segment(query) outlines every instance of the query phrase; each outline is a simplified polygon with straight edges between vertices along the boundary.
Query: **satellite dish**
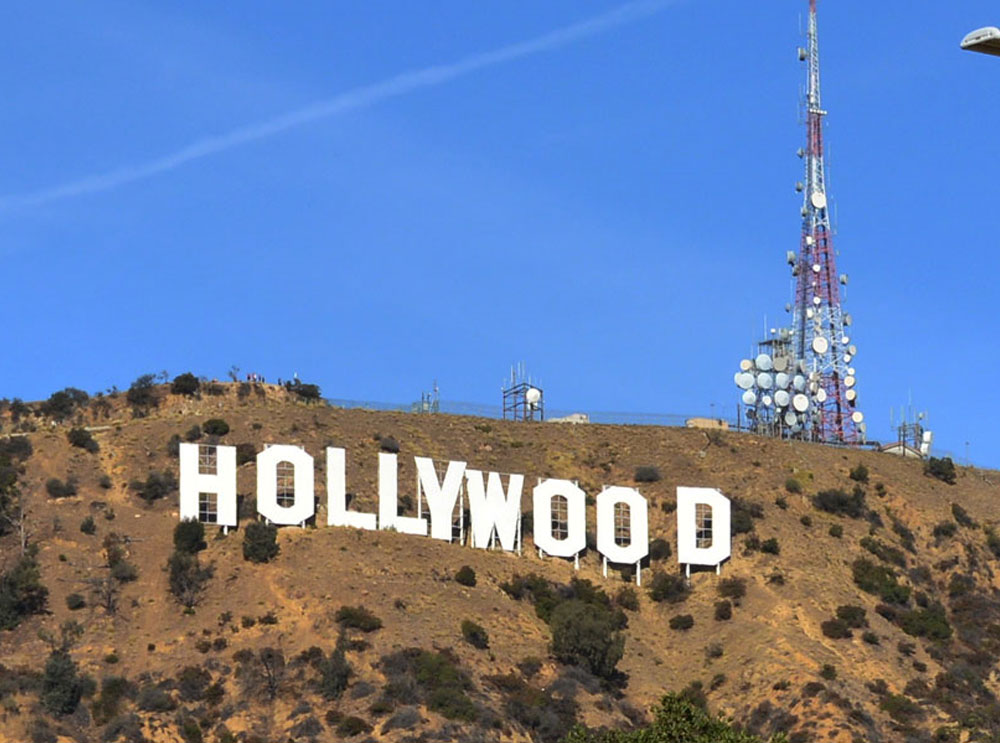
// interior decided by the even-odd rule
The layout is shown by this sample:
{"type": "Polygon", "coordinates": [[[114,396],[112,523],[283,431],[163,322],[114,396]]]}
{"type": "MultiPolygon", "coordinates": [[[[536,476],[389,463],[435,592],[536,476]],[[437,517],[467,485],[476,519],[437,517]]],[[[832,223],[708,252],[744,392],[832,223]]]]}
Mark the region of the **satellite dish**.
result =
{"type": "Polygon", "coordinates": [[[817,209],[824,209],[827,205],[827,200],[824,192],[817,191],[812,193],[810,200],[813,206],[817,209]]]}
{"type": "Polygon", "coordinates": [[[821,270],[821,265],[819,264],[812,264],[812,269],[814,273],[819,273],[821,270]]]}
{"type": "Polygon", "coordinates": [[[796,182],[795,187],[796,192],[800,192],[801,193],[804,189],[804,184],[801,182],[796,182]]]}
{"type": "Polygon", "coordinates": [[[767,354],[761,353],[756,358],[756,367],[760,370],[766,372],[772,369],[772,358],[767,354]]]}
{"type": "Polygon", "coordinates": [[[844,382],[845,387],[850,388],[854,386],[856,382],[855,377],[849,375],[849,376],[845,377],[844,382]]]}
{"type": "Polygon", "coordinates": [[[844,335],[841,340],[842,344],[846,345],[850,343],[850,338],[846,335],[844,335]]]}
{"type": "Polygon", "coordinates": [[[741,371],[746,372],[750,371],[753,366],[753,362],[748,359],[744,359],[740,361],[739,367],[741,371]]]}
{"type": "Polygon", "coordinates": [[[753,374],[749,373],[741,373],[736,381],[737,384],[741,389],[748,390],[753,387],[755,380],[753,374]]]}
{"type": "Polygon", "coordinates": [[[778,356],[773,359],[773,366],[775,371],[782,372],[786,371],[788,367],[788,358],[783,356],[778,356]]]}
{"type": "Polygon", "coordinates": [[[814,296],[812,302],[813,300],[813,304],[817,306],[821,304],[821,298],[818,296],[814,296]]]}
{"type": "Polygon", "coordinates": [[[857,397],[857,391],[854,389],[848,389],[845,394],[847,401],[852,403],[856,401],[857,397]]]}
{"type": "Polygon", "coordinates": [[[806,311],[807,318],[809,318],[810,319],[814,317],[814,310],[810,308],[806,311]]]}
{"type": "Polygon", "coordinates": [[[852,376],[856,376],[855,368],[851,367],[847,369],[848,373],[848,374],[852,376]]]}
{"type": "Polygon", "coordinates": [[[795,251],[786,251],[786,259],[789,265],[794,265],[797,261],[797,257],[795,251]]]}
{"type": "Polygon", "coordinates": [[[801,375],[796,375],[794,378],[792,383],[795,390],[800,392],[804,390],[806,386],[806,378],[801,375]]]}
{"type": "Polygon", "coordinates": [[[811,235],[807,235],[805,238],[805,242],[807,246],[811,246],[813,245],[815,241],[813,237],[811,235]]]}
{"type": "Polygon", "coordinates": [[[844,355],[844,362],[849,364],[852,358],[852,357],[849,353],[844,355]]]}
{"type": "Polygon", "coordinates": [[[853,356],[857,354],[857,350],[856,345],[850,345],[848,351],[849,349],[850,354],[853,356]]]}
{"type": "Polygon", "coordinates": [[[784,421],[789,427],[793,427],[797,422],[797,417],[795,413],[791,411],[787,411],[784,416],[784,421]]]}
{"type": "Polygon", "coordinates": [[[747,390],[743,393],[742,398],[743,402],[747,405],[752,405],[756,404],[757,400],[757,396],[753,390],[747,390]]]}
{"type": "Polygon", "coordinates": [[[792,404],[795,410],[799,412],[806,412],[809,407],[809,399],[805,394],[796,394],[792,400],[792,404]]]}
{"type": "Polygon", "coordinates": [[[788,388],[790,382],[790,378],[788,374],[783,372],[780,372],[775,375],[775,386],[778,388],[783,390],[788,388]]]}
{"type": "Polygon", "coordinates": [[[784,390],[777,390],[774,395],[774,401],[778,407],[788,407],[790,400],[790,396],[788,392],[784,390]]]}
{"type": "Polygon", "coordinates": [[[769,407],[771,406],[773,401],[771,397],[765,394],[762,398],[762,402],[764,406],[769,407]]]}
{"type": "Polygon", "coordinates": [[[859,411],[854,411],[851,416],[852,421],[856,424],[860,424],[864,421],[864,417],[863,413],[859,411]]]}
{"type": "Polygon", "coordinates": [[[761,389],[766,390],[771,389],[773,385],[773,381],[772,376],[768,373],[764,372],[759,374],[756,379],[757,386],[761,389]]]}
{"type": "Polygon", "coordinates": [[[816,401],[821,404],[827,400],[827,395],[826,390],[820,387],[816,390],[815,395],[816,401]]]}
{"type": "Polygon", "coordinates": [[[843,319],[846,326],[848,326],[852,325],[852,316],[848,313],[849,314],[845,314],[843,319]]]}
{"type": "Polygon", "coordinates": [[[525,398],[528,403],[533,406],[537,404],[541,399],[541,391],[536,388],[529,388],[525,394],[525,398]]]}
{"type": "Polygon", "coordinates": [[[785,311],[788,312],[790,312],[792,308],[792,306],[790,303],[786,303],[785,307],[785,311]]]}
{"type": "Polygon", "coordinates": [[[825,337],[819,336],[813,339],[812,344],[813,351],[818,354],[825,354],[829,349],[829,345],[828,341],[825,337]]]}

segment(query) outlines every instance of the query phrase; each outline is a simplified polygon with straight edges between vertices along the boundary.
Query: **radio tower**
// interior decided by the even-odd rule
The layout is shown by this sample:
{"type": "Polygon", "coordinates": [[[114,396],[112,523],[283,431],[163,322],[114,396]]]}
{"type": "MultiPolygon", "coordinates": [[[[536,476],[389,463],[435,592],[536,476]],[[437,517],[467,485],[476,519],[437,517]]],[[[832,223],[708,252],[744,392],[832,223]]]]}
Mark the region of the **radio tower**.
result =
{"type": "Polygon", "coordinates": [[[855,381],[850,364],[852,357],[850,343],[840,299],[840,283],[846,284],[847,278],[837,274],[826,187],[823,130],[823,121],[827,112],[822,108],[818,32],[816,0],[810,0],[808,50],[800,50],[799,57],[809,65],[806,99],[807,145],[804,155],[806,175],[804,194],[802,236],[798,260],[795,266],[796,282],[793,325],[797,357],[806,361],[807,370],[819,374],[818,385],[825,391],[824,400],[814,400],[813,437],[826,442],[855,443],[858,439],[857,425],[864,417],[852,410],[856,392],[848,398],[848,390],[854,387],[855,381]]]}
{"type": "Polygon", "coordinates": [[[797,153],[805,161],[806,180],[795,187],[804,194],[800,252],[788,251],[787,258],[795,278],[794,304],[785,305],[792,314],[791,327],[770,329],[771,337],[759,342],[755,359],[743,359],[734,380],[740,388],[747,422],[752,430],[766,435],[842,444],[861,443],[865,437],[864,415],[856,409],[857,399],[855,371],[851,365],[857,350],[846,330],[852,319],[842,311],[840,285],[847,285],[847,276],[837,273],[826,186],[823,135],[823,122],[827,112],[822,108],[816,0],[810,0],[808,49],[799,49],[799,59],[808,63],[806,101],[807,147],[797,153]]]}

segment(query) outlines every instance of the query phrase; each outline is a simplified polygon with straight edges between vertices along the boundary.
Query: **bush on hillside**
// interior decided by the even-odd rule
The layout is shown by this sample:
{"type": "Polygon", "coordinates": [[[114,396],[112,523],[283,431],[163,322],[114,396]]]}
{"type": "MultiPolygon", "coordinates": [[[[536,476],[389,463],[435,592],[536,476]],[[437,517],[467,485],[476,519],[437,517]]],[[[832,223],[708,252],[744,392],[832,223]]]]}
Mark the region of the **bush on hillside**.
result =
{"type": "Polygon", "coordinates": [[[746,583],[745,579],[737,577],[721,579],[717,585],[717,591],[721,597],[737,600],[743,598],[746,594],[746,583]]]}
{"type": "Polygon", "coordinates": [[[666,539],[658,538],[652,541],[649,546],[649,559],[652,561],[661,561],[670,558],[672,554],[672,549],[670,544],[666,539]]]}
{"type": "Polygon", "coordinates": [[[433,652],[415,648],[407,648],[381,658],[380,669],[387,680],[382,692],[387,701],[407,704],[422,703],[429,709],[451,720],[474,721],[478,715],[477,708],[467,694],[472,687],[471,681],[466,673],[460,669],[454,655],[447,651],[433,652]]]}
{"type": "Polygon", "coordinates": [[[202,438],[203,434],[201,427],[197,424],[195,424],[184,433],[184,440],[189,443],[193,443],[202,438]]]}
{"type": "Polygon", "coordinates": [[[77,486],[74,478],[69,478],[65,481],[55,478],[50,478],[46,483],[46,491],[50,497],[57,498],[62,498],[76,495],[77,491],[77,486]]]}
{"type": "Polygon", "coordinates": [[[821,623],[821,629],[824,635],[832,639],[846,639],[852,637],[852,633],[848,623],[840,619],[830,619],[821,623]]]}
{"type": "Polygon", "coordinates": [[[638,483],[649,483],[661,481],[661,473],[657,467],[650,465],[637,466],[634,473],[634,481],[638,483]]]}
{"type": "Polygon", "coordinates": [[[610,612],[578,599],[572,599],[560,603],[553,611],[550,624],[552,633],[552,653],[560,662],[582,666],[600,678],[611,679],[615,676],[617,664],[624,654],[625,639],[610,612]]]}
{"type": "Polygon", "coordinates": [[[489,640],[487,631],[482,626],[471,620],[467,619],[462,621],[461,626],[461,630],[463,638],[466,642],[475,648],[483,650],[489,648],[489,640]]]}
{"type": "Polygon", "coordinates": [[[836,611],[836,617],[846,623],[848,627],[861,629],[868,626],[866,615],[866,610],[862,607],[851,605],[840,605],[836,611]]]}
{"type": "Polygon", "coordinates": [[[32,548],[27,553],[14,561],[12,566],[4,572],[0,573],[0,630],[11,630],[17,627],[25,617],[45,613],[48,600],[48,591],[41,581],[41,573],[32,548]]]}
{"type": "Polygon", "coordinates": [[[924,470],[925,475],[929,476],[942,481],[948,484],[955,484],[957,476],[956,469],[952,460],[950,457],[940,458],[930,457],[925,463],[924,470]]]}
{"type": "Polygon", "coordinates": [[[694,626],[694,620],[692,615],[688,614],[684,615],[676,615],[670,619],[668,623],[671,630],[685,631],[694,626]]]}
{"type": "Polygon", "coordinates": [[[614,601],[616,605],[626,610],[635,612],[639,610],[639,600],[635,589],[630,586],[624,586],[615,595],[614,601]]]}
{"type": "Polygon", "coordinates": [[[678,603],[687,599],[690,594],[690,590],[684,578],[678,575],[660,572],[655,572],[650,582],[649,593],[651,600],[658,602],[678,603]]]}
{"type": "Polygon", "coordinates": [[[200,381],[193,373],[187,372],[175,377],[172,382],[170,390],[172,394],[183,395],[194,395],[200,390],[200,381]]]}
{"type": "Polygon", "coordinates": [[[829,489],[817,493],[813,499],[813,505],[818,509],[836,515],[846,516],[856,519],[864,516],[865,506],[863,491],[856,490],[850,495],[839,489],[829,489]]]}
{"type": "Polygon", "coordinates": [[[185,608],[190,609],[197,605],[206,586],[214,572],[212,566],[203,566],[200,562],[197,555],[180,551],[174,551],[168,561],[168,585],[171,593],[185,608]]]}
{"type": "Polygon", "coordinates": [[[850,470],[850,479],[863,484],[867,484],[869,479],[869,472],[867,467],[862,463],[858,463],[857,466],[850,470]]]}
{"type": "Polygon", "coordinates": [[[476,575],[474,569],[467,565],[464,565],[455,573],[454,580],[460,584],[469,587],[474,587],[476,584],[476,575]]]}
{"type": "Polygon", "coordinates": [[[342,627],[357,629],[367,633],[380,629],[383,625],[381,620],[372,612],[363,606],[352,607],[350,606],[343,606],[336,612],[335,619],[342,627]]]}
{"type": "Polygon", "coordinates": [[[933,536],[937,539],[952,537],[957,533],[957,526],[954,522],[946,521],[935,525],[932,531],[933,536]]]}
{"type": "Polygon", "coordinates": [[[68,715],[75,711],[79,703],[82,693],[82,684],[77,672],[77,666],[67,650],[60,648],[52,651],[45,664],[40,699],[45,710],[54,715],[68,715]]]}
{"type": "Polygon", "coordinates": [[[975,521],[962,506],[957,503],[953,503],[951,509],[953,517],[958,524],[967,528],[974,528],[978,525],[975,521]]]}
{"type": "Polygon", "coordinates": [[[66,596],[66,602],[67,608],[73,611],[81,609],[86,607],[86,602],[83,596],[77,593],[72,593],[66,596]]]}
{"type": "Polygon", "coordinates": [[[82,533],[89,535],[93,535],[96,531],[96,524],[92,516],[88,515],[81,522],[79,528],[82,533]]]}
{"type": "Polygon", "coordinates": [[[277,526],[260,521],[253,521],[248,523],[244,531],[243,556],[245,560],[256,563],[265,563],[277,556],[280,548],[276,541],[277,526]]]}
{"type": "Polygon", "coordinates": [[[342,634],[333,650],[328,657],[321,653],[313,662],[313,666],[319,676],[315,681],[315,686],[318,692],[327,700],[339,699],[347,688],[353,670],[345,655],[346,642],[342,634]]]}
{"type": "Polygon", "coordinates": [[[241,466],[247,463],[255,461],[257,453],[256,452],[256,447],[252,443],[246,442],[236,445],[236,462],[237,466],[241,466]]]}
{"type": "Polygon", "coordinates": [[[785,487],[786,491],[792,494],[798,494],[802,493],[803,489],[801,484],[796,478],[790,477],[785,480],[785,487]]]}
{"type": "Polygon", "coordinates": [[[174,545],[176,550],[184,553],[193,554],[206,549],[204,524],[194,519],[185,519],[176,524],[173,534],[174,545]]]}
{"type": "Polygon", "coordinates": [[[146,374],[137,378],[130,386],[126,394],[126,399],[129,404],[138,409],[147,409],[159,406],[159,399],[156,393],[155,379],[155,375],[151,374],[146,374]]]}
{"type": "Polygon", "coordinates": [[[884,602],[891,604],[905,604],[909,601],[910,589],[897,583],[895,574],[890,568],[878,565],[865,558],[857,558],[852,564],[852,576],[855,584],[865,592],[881,597],[884,602]]]}
{"type": "Polygon", "coordinates": [[[714,619],[717,621],[729,621],[732,617],[732,606],[731,602],[727,600],[723,600],[715,603],[714,608],[714,619]]]}
{"type": "Polygon", "coordinates": [[[224,436],[230,432],[230,426],[224,419],[213,418],[213,419],[206,420],[202,426],[202,430],[206,435],[213,436],[224,436]]]}
{"type": "Polygon", "coordinates": [[[81,448],[90,453],[97,453],[101,447],[93,437],[90,432],[83,428],[72,428],[67,433],[67,438],[70,444],[75,447],[81,448]]]}
{"type": "Polygon", "coordinates": [[[172,471],[166,470],[161,473],[155,472],[150,472],[145,481],[137,480],[132,481],[129,486],[141,499],[149,503],[169,495],[177,488],[177,481],[172,471]]]}
{"type": "Polygon", "coordinates": [[[842,525],[838,524],[832,524],[829,529],[829,535],[835,538],[841,538],[843,535],[843,529],[842,525]]]}
{"type": "Polygon", "coordinates": [[[760,543],[760,551],[767,554],[778,555],[780,554],[780,545],[777,538],[772,537],[760,543]]]}
{"type": "Polygon", "coordinates": [[[380,451],[387,453],[398,454],[400,450],[400,444],[394,437],[390,436],[380,437],[379,439],[380,451]]]}
{"type": "Polygon", "coordinates": [[[309,402],[319,401],[321,398],[321,391],[319,385],[302,383],[299,379],[285,384],[286,389],[295,395],[300,399],[309,402]]]}
{"type": "Polygon", "coordinates": [[[39,404],[38,410],[41,415],[60,421],[70,418],[77,409],[86,406],[89,400],[89,395],[84,391],[71,387],[54,393],[45,401],[39,404]]]}

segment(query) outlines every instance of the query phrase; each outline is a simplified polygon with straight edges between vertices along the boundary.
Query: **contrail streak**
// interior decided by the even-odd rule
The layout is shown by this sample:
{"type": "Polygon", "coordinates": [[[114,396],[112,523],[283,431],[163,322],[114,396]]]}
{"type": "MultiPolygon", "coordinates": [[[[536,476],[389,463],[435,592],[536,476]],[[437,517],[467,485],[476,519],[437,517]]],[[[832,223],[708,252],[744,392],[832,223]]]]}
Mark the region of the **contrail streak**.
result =
{"type": "Polygon", "coordinates": [[[0,211],[37,206],[73,197],[106,191],[176,169],[184,165],[309,123],[366,108],[420,89],[436,86],[485,68],[552,50],[654,14],[677,0],[637,0],[602,14],[521,42],[464,58],[454,63],[437,65],[402,73],[382,81],[353,89],[330,98],[267,120],[237,128],[224,134],[203,138],[175,151],[145,162],[100,173],[37,191],[0,196],[0,211]]]}

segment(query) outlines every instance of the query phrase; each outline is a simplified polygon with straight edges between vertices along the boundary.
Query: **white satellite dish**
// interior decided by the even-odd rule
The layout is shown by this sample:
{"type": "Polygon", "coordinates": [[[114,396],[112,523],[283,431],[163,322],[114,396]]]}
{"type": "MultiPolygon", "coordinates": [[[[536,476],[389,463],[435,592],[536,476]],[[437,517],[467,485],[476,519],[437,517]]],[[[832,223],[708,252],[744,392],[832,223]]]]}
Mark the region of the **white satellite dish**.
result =
{"type": "Polygon", "coordinates": [[[815,242],[813,237],[811,235],[807,235],[805,238],[805,244],[808,246],[812,246],[815,242]]]}
{"type": "Polygon", "coordinates": [[[821,265],[819,264],[812,264],[812,269],[814,273],[819,273],[821,269],[821,265]]]}
{"type": "Polygon", "coordinates": [[[857,350],[856,345],[850,345],[848,351],[849,349],[850,354],[853,356],[857,354],[857,350]]]}
{"type": "Polygon", "coordinates": [[[857,391],[854,389],[848,389],[845,394],[847,401],[852,403],[856,400],[857,396],[857,391]]]}
{"type": "Polygon", "coordinates": [[[739,362],[739,367],[741,371],[746,372],[751,370],[753,366],[753,362],[748,359],[744,359],[739,362]]]}
{"type": "Polygon", "coordinates": [[[808,410],[809,406],[809,399],[805,394],[796,394],[792,400],[792,404],[795,410],[799,412],[804,412],[808,410]]]}
{"type": "Polygon", "coordinates": [[[848,370],[848,374],[852,376],[856,376],[856,373],[854,368],[853,367],[849,367],[848,370]]]}
{"type": "Polygon", "coordinates": [[[848,336],[844,335],[841,340],[842,344],[846,345],[850,343],[850,339],[848,336]]]}
{"type": "Polygon", "coordinates": [[[790,427],[794,426],[797,422],[797,417],[795,413],[791,411],[787,411],[784,416],[784,420],[786,424],[790,427]]]}
{"type": "Polygon", "coordinates": [[[742,373],[738,375],[736,382],[741,389],[748,390],[753,387],[755,380],[754,375],[750,373],[742,373]]]}
{"type": "Polygon", "coordinates": [[[825,354],[829,349],[829,345],[828,341],[825,337],[819,336],[813,339],[812,344],[813,351],[818,354],[825,354]]]}
{"type": "Polygon", "coordinates": [[[859,411],[855,411],[851,416],[852,421],[856,424],[860,424],[864,421],[864,417],[863,413],[859,411]]]}
{"type": "Polygon", "coordinates": [[[810,308],[808,308],[806,312],[806,316],[810,319],[813,318],[814,314],[814,310],[810,308]]]}
{"type": "Polygon", "coordinates": [[[791,431],[794,433],[798,433],[802,430],[802,426],[798,424],[791,426],[791,431]]]}
{"type": "Polygon", "coordinates": [[[774,401],[778,407],[788,407],[790,400],[790,396],[788,392],[784,390],[777,390],[774,395],[774,401]]]}
{"type": "Polygon", "coordinates": [[[525,398],[528,403],[533,406],[537,404],[541,399],[541,391],[536,388],[529,388],[525,394],[525,398]]]}
{"type": "Polygon", "coordinates": [[[775,375],[775,386],[780,389],[787,389],[791,380],[788,374],[783,372],[780,372],[775,375]]]}
{"type": "Polygon", "coordinates": [[[848,375],[850,376],[845,377],[844,382],[845,387],[850,388],[854,386],[857,380],[852,376],[848,375]]]}
{"type": "Polygon", "coordinates": [[[760,370],[766,372],[771,370],[772,366],[772,362],[771,357],[767,354],[761,353],[756,358],[756,367],[760,370]]]}
{"type": "Polygon", "coordinates": [[[845,353],[844,358],[845,363],[850,363],[852,357],[850,354],[846,354],[845,353]]]}
{"type": "Polygon", "coordinates": [[[792,383],[795,390],[800,392],[804,390],[806,386],[806,378],[801,375],[796,375],[794,378],[792,383]]]}
{"type": "Polygon", "coordinates": [[[813,206],[817,209],[822,209],[826,207],[827,201],[825,193],[818,191],[812,193],[810,200],[813,206]]]}
{"type": "Polygon", "coordinates": [[[848,326],[852,325],[852,317],[849,313],[845,313],[843,320],[845,325],[848,326]]]}
{"type": "Polygon", "coordinates": [[[756,383],[759,388],[765,390],[771,389],[773,385],[773,378],[769,373],[764,372],[757,374],[756,383]]]}
{"type": "Polygon", "coordinates": [[[773,401],[771,397],[767,395],[764,395],[761,400],[763,405],[767,407],[771,406],[773,401]]]}
{"type": "MultiPolygon", "coordinates": [[[[788,358],[783,356],[778,356],[773,359],[773,366],[775,371],[780,372],[785,372],[788,367],[788,358]]],[[[783,333],[787,333],[787,330],[782,329],[783,333]]]]}
{"type": "Polygon", "coordinates": [[[820,387],[816,390],[815,395],[816,401],[821,404],[827,400],[827,395],[826,390],[820,387]]]}
{"type": "Polygon", "coordinates": [[[814,305],[820,305],[822,300],[819,296],[814,296],[812,301],[814,305]]]}
{"type": "Polygon", "coordinates": [[[756,393],[752,390],[747,390],[743,393],[742,398],[743,402],[747,405],[752,405],[756,404],[757,398],[756,393]]]}

